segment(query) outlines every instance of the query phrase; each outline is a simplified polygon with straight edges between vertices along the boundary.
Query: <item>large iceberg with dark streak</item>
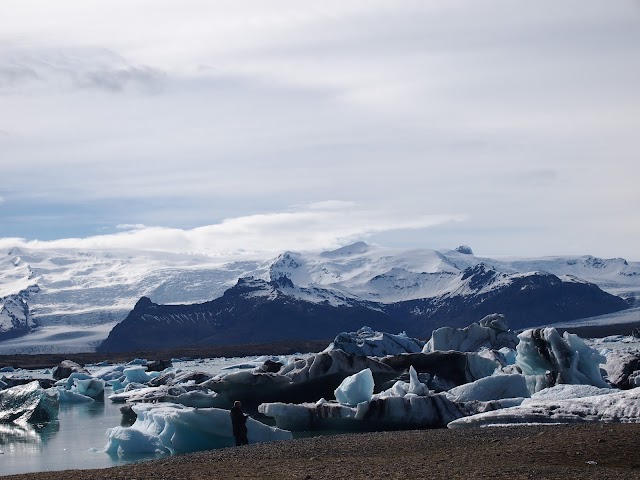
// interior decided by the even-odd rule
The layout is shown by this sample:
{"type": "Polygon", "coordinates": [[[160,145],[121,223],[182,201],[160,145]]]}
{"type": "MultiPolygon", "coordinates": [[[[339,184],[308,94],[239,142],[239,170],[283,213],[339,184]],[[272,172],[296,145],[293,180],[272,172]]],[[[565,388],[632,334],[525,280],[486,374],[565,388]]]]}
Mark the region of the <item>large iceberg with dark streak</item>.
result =
{"type": "Polygon", "coordinates": [[[341,350],[333,350],[304,358],[296,359],[290,363],[281,367],[277,372],[264,372],[260,368],[250,371],[241,371],[219,376],[200,384],[232,400],[239,400],[246,406],[256,406],[261,403],[284,401],[297,403],[302,402],[315,401],[320,398],[332,398],[335,390],[345,378],[366,369],[370,369],[376,386],[380,387],[386,382],[397,376],[397,372],[389,366],[373,358],[346,353],[341,350]]]}
{"type": "Polygon", "coordinates": [[[275,419],[278,427],[297,431],[320,430],[369,430],[411,428],[442,428],[452,421],[461,417],[518,404],[523,400],[511,401],[479,402],[459,402],[446,393],[435,393],[429,390],[425,384],[421,383],[415,369],[410,366],[410,382],[398,381],[390,388],[377,394],[373,394],[373,383],[370,370],[366,370],[346,378],[336,391],[337,402],[328,402],[322,399],[315,403],[290,404],[282,403],[264,403],[259,406],[259,412],[275,419]]]}
{"type": "Polygon", "coordinates": [[[588,345],[576,335],[566,332],[561,336],[555,328],[528,329],[517,336],[520,340],[516,348],[517,353],[515,366],[525,375],[538,378],[538,383],[534,390],[537,391],[558,384],[582,384],[605,388],[609,386],[602,377],[600,365],[606,363],[606,358],[588,345]]]}
{"type": "Polygon", "coordinates": [[[12,423],[23,424],[27,422],[41,422],[53,420],[57,417],[59,405],[55,389],[50,392],[42,388],[37,380],[26,384],[13,387],[0,392],[0,423],[12,423]]]}

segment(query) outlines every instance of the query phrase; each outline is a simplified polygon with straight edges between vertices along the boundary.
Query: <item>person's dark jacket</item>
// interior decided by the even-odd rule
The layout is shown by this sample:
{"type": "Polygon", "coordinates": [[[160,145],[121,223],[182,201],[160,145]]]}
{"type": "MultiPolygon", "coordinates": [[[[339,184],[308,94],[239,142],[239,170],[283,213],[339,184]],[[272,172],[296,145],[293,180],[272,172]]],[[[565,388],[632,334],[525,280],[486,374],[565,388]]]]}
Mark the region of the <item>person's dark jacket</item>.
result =
{"type": "Polygon", "coordinates": [[[237,437],[242,437],[247,435],[247,431],[246,422],[248,416],[243,413],[241,408],[235,406],[231,408],[231,417],[232,421],[233,435],[237,437]]]}

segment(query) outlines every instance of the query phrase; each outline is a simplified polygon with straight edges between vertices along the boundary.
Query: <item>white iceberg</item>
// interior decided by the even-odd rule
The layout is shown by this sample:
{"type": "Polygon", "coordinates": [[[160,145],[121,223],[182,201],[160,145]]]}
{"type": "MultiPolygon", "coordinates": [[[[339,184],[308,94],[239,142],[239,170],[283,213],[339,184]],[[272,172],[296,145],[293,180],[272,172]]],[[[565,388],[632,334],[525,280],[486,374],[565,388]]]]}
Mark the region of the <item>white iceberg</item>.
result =
{"type": "Polygon", "coordinates": [[[347,333],[347,332],[340,333],[328,347],[323,351],[341,350],[347,353],[356,355],[382,357],[388,355],[393,355],[403,353],[414,353],[421,352],[424,345],[423,341],[410,337],[404,332],[396,335],[388,333],[375,331],[366,326],[360,329],[356,332],[347,333]]]}
{"type": "Polygon", "coordinates": [[[461,428],[494,425],[502,425],[534,423],[640,423],[640,388],[624,391],[613,391],[608,394],[558,400],[531,399],[518,406],[478,414],[458,419],[448,424],[448,428],[461,428]]]}
{"type": "Polygon", "coordinates": [[[94,399],[98,399],[104,396],[105,381],[101,379],[96,378],[84,379],[79,379],[75,378],[74,381],[74,386],[70,390],[75,393],[89,397],[94,399]]]}
{"type": "Polygon", "coordinates": [[[503,315],[497,314],[485,316],[479,323],[474,323],[464,328],[442,327],[433,331],[432,336],[421,351],[425,353],[436,351],[447,351],[452,350],[462,352],[476,352],[483,348],[498,350],[502,348],[514,349],[518,343],[518,336],[509,329],[503,315]]]}
{"type": "Polygon", "coordinates": [[[449,390],[448,394],[457,401],[487,401],[511,398],[525,398],[530,396],[530,393],[525,376],[520,374],[499,374],[487,377],[462,385],[449,390]]]}
{"type": "Polygon", "coordinates": [[[413,366],[410,366],[409,371],[409,382],[399,380],[394,383],[392,387],[373,396],[376,399],[386,397],[403,397],[409,394],[424,396],[428,395],[431,393],[427,385],[421,382],[420,381],[417,373],[413,366]]]}
{"type": "Polygon", "coordinates": [[[371,370],[368,368],[346,378],[345,378],[334,392],[336,400],[341,404],[355,407],[358,403],[370,401],[374,391],[374,380],[371,370]]]}
{"type": "Polygon", "coordinates": [[[176,385],[172,386],[164,385],[159,387],[148,387],[137,389],[133,389],[110,395],[109,398],[113,403],[156,403],[161,402],[179,404],[186,406],[201,408],[209,408],[213,407],[220,408],[231,407],[230,402],[227,398],[216,393],[206,388],[195,385],[176,385]]]}
{"type": "Polygon", "coordinates": [[[80,403],[95,402],[94,398],[78,393],[66,389],[63,387],[59,386],[55,387],[59,403],[73,404],[74,403],[80,403]]]}

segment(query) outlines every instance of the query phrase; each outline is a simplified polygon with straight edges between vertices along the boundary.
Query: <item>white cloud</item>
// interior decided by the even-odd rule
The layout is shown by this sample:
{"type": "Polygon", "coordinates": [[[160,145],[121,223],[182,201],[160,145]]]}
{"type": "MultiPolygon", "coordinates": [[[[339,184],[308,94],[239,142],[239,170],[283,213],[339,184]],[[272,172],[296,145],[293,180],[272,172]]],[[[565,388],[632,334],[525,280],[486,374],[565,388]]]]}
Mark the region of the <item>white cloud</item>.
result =
{"type": "MultiPolygon", "coordinates": [[[[567,243],[585,245],[585,250],[639,258],[637,213],[627,206],[640,204],[640,192],[633,182],[640,174],[640,138],[637,134],[640,31],[637,2],[585,0],[527,2],[455,0],[448,2],[376,0],[295,1],[119,0],[74,1],[8,0],[0,1],[0,163],[4,179],[0,194],[61,221],[15,223],[8,236],[31,236],[43,224],[41,239],[76,235],[83,221],[76,218],[74,232],[62,234],[66,213],[88,209],[85,237],[113,223],[157,225],[205,225],[231,216],[236,220],[215,224],[216,239],[227,239],[229,228],[241,229],[237,235],[255,248],[239,219],[251,219],[250,233],[261,223],[255,211],[283,211],[284,219],[317,212],[313,219],[340,223],[330,212],[359,211],[354,229],[361,233],[376,230],[358,205],[367,205],[371,211],[405,212],[406,218],[420,218],[420,212],[466,212],[473,221],[461,241],[494,253],[558,254],[567,243]],[[119,218],[101,215],[109,205],[130,205],[136,214],[119,218]],[[352,199],[356,205],[322,202],[334,198],[352,199]],[[318,204],[286,211],[286,206],[312,204],[318,204]]],[[[167,237],[170,231],[137,228],[116,238],[118,242],[146,241],[142,232],[167,237]]],[[[429,246],[417,230],[398,232],[415,244],[429,246]]],[[[172,233],[197,249],[196,230],[172,233]]],[[[339,232],[330,229],[328,242],[351,235],[348,221],[339,232]]],[[[288,241],[301,245],[314,242],[292,228],[288,241]]],[[[324,230],[310,226],[309,231],[325,241],[324,230]]],[[[441,239],[440,244],[459,244],[454,237],[441,239]]],[[[268,215],[270,225],[281,217],[268,215]]]]}
{"type": "Polygon", "coordinates": [[[0,239],[0,248],[10,248],[16,246],[41,249],[54,248],[89,249],[128,249],[151,250],[175,253],[192,253],[216,256],[231,256],[241,254],[277,253],[286,250],[315,250],[337,247],[356,240],[365,239],[373,234],[401,229],[421,229],[464,220],[464,215],[425,215],[412,217],[403,212],[367,210],[346,202],[327,202],[328,208],[322,208],[317,204],[280,213],[261,214],[227,219],[219,223],[187,230],[172,228],[137,225],[122,225],[117,228],[128,228],[125,232],[81,238],[72,238],[46,241],[11,238],[0,239]]]}

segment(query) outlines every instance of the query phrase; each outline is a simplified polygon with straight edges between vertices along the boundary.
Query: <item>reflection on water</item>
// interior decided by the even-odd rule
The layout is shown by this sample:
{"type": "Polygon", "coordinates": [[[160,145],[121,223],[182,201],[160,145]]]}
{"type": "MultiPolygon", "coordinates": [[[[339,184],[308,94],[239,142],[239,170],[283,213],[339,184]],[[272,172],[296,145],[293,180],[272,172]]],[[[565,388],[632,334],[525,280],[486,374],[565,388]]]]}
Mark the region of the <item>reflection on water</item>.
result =
{"type": "Polygon", "coordinates": [[[121,425],[122,417],[118,405],[107,400],[78,404],[61,404],[57,420],[43,424],[20,426],[9,424],[0,424],[0,463],[0,475],[7,475],[19,473],[73,469],[104,468],[157,457],[153,455],[138,456],[125,458],[111,457],[102,451],[107,442],[106,433],[107,429],[121,425]]]}
{"type": "Polygon", "coordinates": [[[7,455],[17,454],[30,455],[37,454],[42,450],[44,442],[42,438],[48,438],[54,435],[59,429],[59,422],[56,420],[45,424],[29,425],[0,424],[0,449],[7,455]]]}

